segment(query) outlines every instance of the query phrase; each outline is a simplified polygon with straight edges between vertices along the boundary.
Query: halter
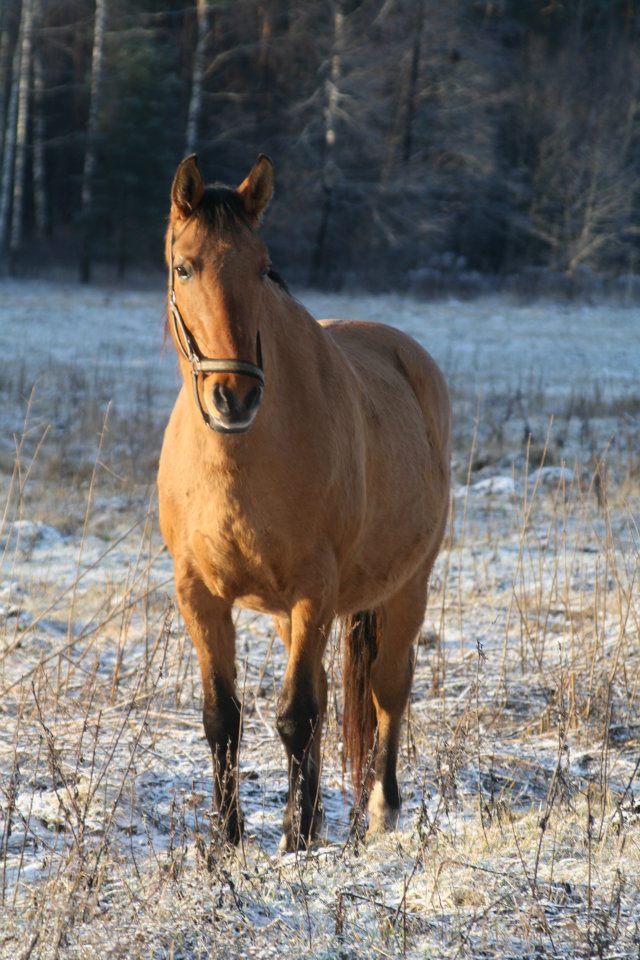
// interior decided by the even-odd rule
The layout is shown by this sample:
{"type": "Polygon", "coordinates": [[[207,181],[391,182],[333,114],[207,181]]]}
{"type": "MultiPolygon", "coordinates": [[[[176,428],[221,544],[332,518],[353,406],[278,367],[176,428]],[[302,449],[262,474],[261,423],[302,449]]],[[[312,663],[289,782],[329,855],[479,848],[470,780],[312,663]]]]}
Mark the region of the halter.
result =
{"type": "Polygon", "coordinates": [[[233,373],[253,377],[263,388],[265,383],[260,336],[258,331],[256,345],[257,365],[245,360],[235,359],[212,359],[203,356],[185,323],[176,300],[174,285],[173,244],[174,238],[172,233],[170,245],[170,306],[176,342],[182,354],[190,364],[192,385],[195,400],[205,425],[214,431],[227,433],[233,431],[218,425],[203,407],[198,386],[198,378],[199,374],[222,373],[233,373]]]}

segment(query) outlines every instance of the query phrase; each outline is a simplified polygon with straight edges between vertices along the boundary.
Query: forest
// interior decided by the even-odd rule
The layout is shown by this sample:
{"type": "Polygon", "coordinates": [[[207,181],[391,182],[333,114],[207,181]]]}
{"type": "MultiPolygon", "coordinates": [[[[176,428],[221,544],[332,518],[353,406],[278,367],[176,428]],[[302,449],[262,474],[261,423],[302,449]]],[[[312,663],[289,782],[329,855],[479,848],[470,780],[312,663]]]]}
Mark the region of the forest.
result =
{"type": "Polygon", "coordinates": [[[178,160],[195,151],[207,179],[238,184],[261,151],[271,155],[276,168],[276,195],[265,229],[275,264],[288,279],[318,287],[401,288],[428,295],[451,282],[551,276],[570,284],[584,277],[633,281],[640,251],[637,215],[640,200],[639,15],[635,0],[263,0],[2,0],[0,7],[0,272],[23,276],[62,267],[87,282],[100,270],[113,278],[160,268],[170,182],[178,160]]]}

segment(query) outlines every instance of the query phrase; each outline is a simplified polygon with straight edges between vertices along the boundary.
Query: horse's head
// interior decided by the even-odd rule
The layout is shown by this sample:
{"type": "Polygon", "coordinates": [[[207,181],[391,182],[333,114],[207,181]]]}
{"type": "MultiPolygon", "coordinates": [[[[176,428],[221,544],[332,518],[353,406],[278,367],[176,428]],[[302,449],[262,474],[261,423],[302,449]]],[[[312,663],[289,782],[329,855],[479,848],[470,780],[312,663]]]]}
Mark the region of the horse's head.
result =
{"type": "Polygon", "coordinates": [[[195,155],[181,161],[172,185],[170,218],[166,247],[170,275],[169,286],[170,306],[175,344],[191,369],[195,400],[206,423],[216,431],[224,433],[241,433],[251,426],[261,401],[264,381],[260,345],[260,322],[265,279],[269,269],[268,251],[257,234],[257,227],[273,192],[273,173],[270,159],[262,154],[244,181],[235,189],[219,185],[205,186],[195,155]]]}

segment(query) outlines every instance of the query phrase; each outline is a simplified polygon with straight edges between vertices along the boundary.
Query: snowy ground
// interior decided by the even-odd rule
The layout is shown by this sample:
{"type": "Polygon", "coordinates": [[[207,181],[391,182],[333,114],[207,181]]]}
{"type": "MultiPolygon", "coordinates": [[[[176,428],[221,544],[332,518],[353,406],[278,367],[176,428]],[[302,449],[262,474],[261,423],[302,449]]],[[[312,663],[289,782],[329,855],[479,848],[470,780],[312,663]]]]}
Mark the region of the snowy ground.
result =
{"type": "MultiPolygon", "coordinates": [[[[504,302],[421,304],[398,297],[301,296],[316,316],[360,316],[394,323],[420,339],[442,364],[452,385],[456,431],[452,530],[435,572],[401,757],[404,805],[399,831],[364,847],[351,820],[351,798],[341,773],[338,694],[330,701],[324,769],[325,836],[312,855],[280,856],[277,849],[286,783],[283,753],[274,729],[274,703],[285,660],[268,618],[238,612],[238,664],[246,721],[240,769],[248,836],[237,855],[221,849],[210,813],[210,759],[201,728],[198,665],[172,605],[171,565],[157,533],[153,484],[158,445],[178,382],[172,349],[162,350],[164,294],[7,282],[0,302],[1,508],[4,512],[0,548],[0,957],[388,957],[637,957],[640,946],[640,608],[638,603],[640,470],[640,317],[631,309],[552,305],[518,306],[504,302]]],[[[327,654],[333,690],[339,690],[339,656],[334,643],[327,654]]]]}

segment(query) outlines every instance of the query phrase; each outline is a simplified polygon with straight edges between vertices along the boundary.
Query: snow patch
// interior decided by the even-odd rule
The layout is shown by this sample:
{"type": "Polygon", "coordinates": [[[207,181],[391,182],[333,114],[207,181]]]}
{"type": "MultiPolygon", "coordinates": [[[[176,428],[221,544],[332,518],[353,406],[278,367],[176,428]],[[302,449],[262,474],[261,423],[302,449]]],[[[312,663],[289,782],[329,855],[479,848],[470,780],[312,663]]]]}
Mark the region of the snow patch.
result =
{"type": "Polygon", "coordinates": [[[502,497],[509,497],[514,496],[517,492],[517,486],[513,478],[508,476],[495,476],[484,478],[469,485],[458,485],[454,487],[453,492],[454,499],[464,499],[468,494],[479,497],[484,497],[494,495],[502,497]]]}
{"type": "Polygon", "coordinates": [[[564,466],[546,466],[533,471],[528,478],[530,484],[542,484],[546,486],[553,487],[561,483],[569,485],[574,481],[574,471],[564,466]]]}
{"type": "Polygon", "coordinates": [[[64,536],[59,530],[44,523],[27,520],[19,520],[14,522],[8,530],[0,536],[0,549],[4,551],[15,550],[25,554],[30,554],[36,546],[53,549],[65,540],[64,536]]]}

